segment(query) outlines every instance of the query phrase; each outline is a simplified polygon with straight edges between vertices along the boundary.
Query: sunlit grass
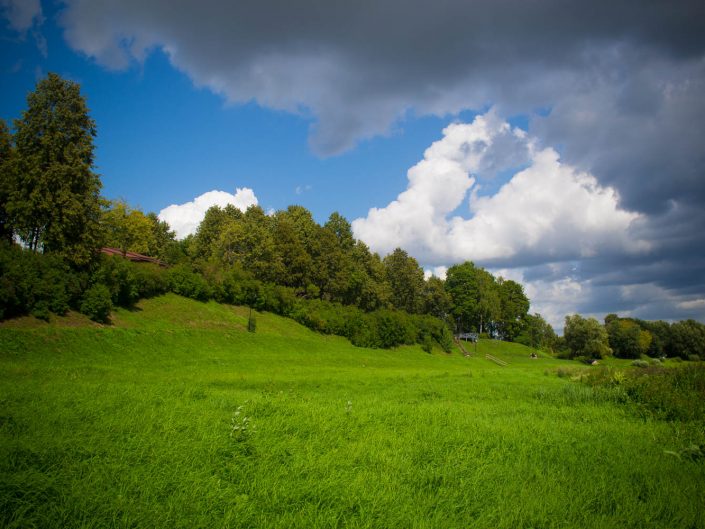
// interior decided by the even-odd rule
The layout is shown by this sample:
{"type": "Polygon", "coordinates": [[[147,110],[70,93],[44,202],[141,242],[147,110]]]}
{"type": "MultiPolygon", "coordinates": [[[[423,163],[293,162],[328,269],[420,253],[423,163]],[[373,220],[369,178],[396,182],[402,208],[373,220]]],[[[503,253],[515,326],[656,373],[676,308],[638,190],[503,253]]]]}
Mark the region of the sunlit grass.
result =
{"type": "Polygon", "coordinates": [[[251,527],[548,528],[677,528],[704,527],[701,510],[705,500],[705,464],[665,454],[703,440],[702,424],[662,422],[650,419],[588,387],[554,375],[556,369],[573,363],[546,358],[529,359],[530,350],[514,344],[484,341],[470,358],[408,347],[390,351],[358,349],[342,338],[319,335],[290,321],[268,314],[257,314],[257,333],[246,333],[247,309],[199,303],[172,296],[142,302],[136,311],[118,310],[108,328],[55,321],[50,325],[27,322],[0,331],[0,527],[251,527]],[[503,368],[483,358],[486,352],[510,363],[503,368]],[[246,431],[232,427],[248,417],[246,431]]]}

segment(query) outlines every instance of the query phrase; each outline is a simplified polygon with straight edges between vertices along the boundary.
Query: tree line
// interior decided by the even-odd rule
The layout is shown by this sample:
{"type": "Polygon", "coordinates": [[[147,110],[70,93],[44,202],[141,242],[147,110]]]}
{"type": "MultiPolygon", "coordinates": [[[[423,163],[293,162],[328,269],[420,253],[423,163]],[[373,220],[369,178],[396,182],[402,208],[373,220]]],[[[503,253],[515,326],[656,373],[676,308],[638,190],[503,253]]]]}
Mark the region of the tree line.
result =
{"type": "Polygon", "coordinates": [[[692,319],[671,323],[663,321],[648,321],[636,318],[624,318],[614,314],[608,314],[604,319],[604,324],[593,318],[585,318],[577,314],[565,317],[564,337],[557,344],[563,356],[591,361],[613,355],[618,358],[637,359],[648,357],[660,359],[671,357],[697,361],[705,358],[705,325],[692,319]]]}

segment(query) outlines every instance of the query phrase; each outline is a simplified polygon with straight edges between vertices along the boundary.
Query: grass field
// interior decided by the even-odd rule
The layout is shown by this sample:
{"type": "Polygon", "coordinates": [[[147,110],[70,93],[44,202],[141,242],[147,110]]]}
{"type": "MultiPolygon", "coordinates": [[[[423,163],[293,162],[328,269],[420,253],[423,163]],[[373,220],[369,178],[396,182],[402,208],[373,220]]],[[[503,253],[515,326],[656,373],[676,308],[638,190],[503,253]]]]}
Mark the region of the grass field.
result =
{"type": "Polygon", "coordinates": [[[257,333],[246,333],[247,309],[200,303],[170,295],[141,302],[134,311],[117,310],[111,327],[100,327],[74,314],[45,325],[25,318],[0,325],[0,527],[316,528],[321,527],[420,528],[705,528],[705,463],[665,453],[705,442],[702,422],[661,422],[606,398],[589,387],[555,375],[556,368],[572,364],[546,357],[531,361],[528,348],[484,340],[472,358],[409,347],[388,351],[355,348],[342,338],[318,335],[291,321],[269,314],[257,314],[257,333]],[[483,358],[488,352],[510,363],[503,368],[483,358]]]}

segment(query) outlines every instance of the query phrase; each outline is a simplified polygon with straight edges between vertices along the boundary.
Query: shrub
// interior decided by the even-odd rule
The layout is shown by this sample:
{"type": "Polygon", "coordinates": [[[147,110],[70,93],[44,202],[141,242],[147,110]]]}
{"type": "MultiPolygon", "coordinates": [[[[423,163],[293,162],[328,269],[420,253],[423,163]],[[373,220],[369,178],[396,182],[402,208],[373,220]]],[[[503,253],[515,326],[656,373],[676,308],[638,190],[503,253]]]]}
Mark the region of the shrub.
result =
{"type": "Polygon", "coordinates": [[[155,264],[149,263],[130,263],[133,269],[133,276],[139,299],[157,296],[168,292],[167,271],[155,264]]]}
{"type": "Polygon", "coordinates": [[[42,319],[48,319],[50,312],[62,315],[80,298],[80,289],[76,289],[76,274],[61,257],[55,254],[40,254],[25,250],[16,245],[0,242],[0,319],[23,315],[31,313],[42,319]]]}
{"type": "Polygon", "coordinates": [[[648,361],[637,359],[639,360],[632,360],[631,365],[635,367],[644,368],[649,367],[649,363],[648,361]]]}
{"type": "Polygon", "coordinates": [[[112,309],[112,297],[108,288],[102,284],[95,284],[86,291],[80,309],[82,313],[88,316],[91,320],[103,323],[108,323],[110,314],[112,309]]]}
{"type": "Polygon", "coordinates": [[[696,354],[692,354],[688,356],[688,360],[694,362],[699,362],[701,359],[702,358],[698,355],[696,354]]]}
{"type": "Polygon", "coordinates": [[[167,274],[167,283],[170,291],[182,296],[201,301],[207,301],[211,296],[211,289],[202,275],[194,272],[188,267],[184,265],[179,265],[170,269],[167,274]]]}
{"type": "Polygon", "coordinates": [[[422,338],[421,347],[423,351],[430,354],[432,352],[433,342],[430,335],[426,334],[423,339],[422,338]]]}
{"type": "Polygon", "coordinates": [[[590,385],[610,392],[614,400],[620,402],[630,402],[636,405],[641,412],[666,420],[705,420],[705,408],[702,404],[705,394],[705,367],[701,364],[688,364],[677,368],[667,368],[659,366],[648,366],[642,369],[626,371],[617,371],[606,368],[590,371],[584,381],[590,385]]]}
{"type": "Polygon", "coordinates": [[[248,320],[248,324],[247,328],[248,332],[255,333],[256,331],[256,320],[254,312],[251,309],[249,315],[248,320]]]}

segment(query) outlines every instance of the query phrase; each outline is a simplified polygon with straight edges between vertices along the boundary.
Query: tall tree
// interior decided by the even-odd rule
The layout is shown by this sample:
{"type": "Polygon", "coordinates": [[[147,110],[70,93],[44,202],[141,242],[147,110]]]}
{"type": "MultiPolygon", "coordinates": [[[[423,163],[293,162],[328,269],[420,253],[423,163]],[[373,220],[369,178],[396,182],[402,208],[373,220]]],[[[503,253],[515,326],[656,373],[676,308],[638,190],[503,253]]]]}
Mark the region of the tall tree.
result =
{"type": "Polygon", "coordinates": [[[694,320],[689,319],[674,323],[671,327],[671,338],[669,346],[669,356],[678,356],[684,359],[697,355],[705,359],[705,325],[694,320]]]}
{"type": "Polygon", "coordinates": [[[155,257],[172,264],[183,258],[181,246],[176,239],[176,235],[167,222],[160,220],[154,212],[149,212],[147,217],[151,223],[152,229],[152,236],[149,248],[148,255],[155,257]]]}
{"type": "Polygon", "coordinates": [[[351,225],[346,218],[341,215],[337,212],[333,212],[324,226],[324,228],[334,233],[339,242],[341,249],[346,252],[351,251],[355,243],[354,237],[353,237],[351,225]]]}
{"type": "Polygon", "coordinates": [[[498,291],[500,302],[500,317],[496,324],[497,333],[503,340],[512,341],[516,338],[523,329],[530,304],[522,285],[512,280],[505,280],[500,277],[497,281],[498,291]]]}
{"type": "Polygon", "coordinates": [[[551,326],[540,314],[536,313],[532,315],[528,314],[523,317],[523,328],[521,333],[515,339],[516,342],[526,345],[530,347],[549,351],[554,349],[557,341],[557,336],[551,326]]]}
{"type": "Polygon", "coordinates": [[[390,254],[385,257],[383,261],[386,271],[386,277],[391,289],[391,301],[396,308],[412,313],[417,313],[422,310],[423,296],[425,283],[423,271],[416,260],[398,247],[390,254]]]}
{"type": "Polygon", "coordinates": [[[474,330],[485,333],[500,316],[501,312],[501,304],[497,284],[493,276],[482,268],[478,268],[470,261],[459,265],[455,265],[448,269],[446,280],[446,288],[450,294],[453,302],[453,316],[460,331],[474,330]]]}
{"type": "Polygon", "coordinates": [[[101,222],[104,235],[104,245],[117,248],[124,253],[128,251],[144,254],[149,254],[150,248],[155,246],[153,227],[152,221],[140,210],[131,208],[122,200],[117,200],[109,203],[109,208],[103,211],[101,222]]]}
{"type": "Polygon", "coordinates": [[[283,265],[282,276],[275,279],[277,283],[292,287],[305,288],[311,283],[314,265],[312,258],[306,251],[304,245],[295,228],[292,219],[284,212],[279,211],[273,218],[273,234],[276,252],[283,265]]]}
{"type": "Polygon", "coordinates": [[[98,175],[93,171],[95,124],[89,115],[87,106],[77,83],[63,79],[51,72],[27,98],[28,107],[20,119],[15,121],[16,179],[7,204],[8,212],[22,241],[32,250],[59,253],[75,264],[82,265],[91,260],[100,242],[98,226],[100,215],[99,193],[101,185],[98,175]]]}
{"type": "Polygon", "coordinates": [[[8,128],[4,120],[0,119],[0,240],[11,242],[13,238],[13,227],[7,211],[7,206],[11,190],[14,184],[13,159],[13,152],[12,137],[8,128]]]}
{"type": "Polygon", "coordinates": [[[607,330],[594,318],[584,318],[577,314],[570,316],[566,316],[565,320],[564,335],[565,341],[570,350],[573,357],[578,356],[597,359],[610,355],[613,352],[609,346],[607,330]]]}
{"type": "Polygon", "coordinates": [[[632,319],[620,318],[610,314],[605,317],[605,327],[607,331],[609,340],[609,344],[615,356],[622,358],[639,358],[642,354],[646,354],[649,350],[653,337],[648,330],[642,329],[641,325],[632,319]]]}
{"type": "Polygon", "coordinates": [[[445,320],[451,309],[452,303],[451,297],[445,289],[444,281],[437,277],[431,275],[425,282],[422,299],[423,299],[423,313],[432,315],[441,319],[445,320]]]}

